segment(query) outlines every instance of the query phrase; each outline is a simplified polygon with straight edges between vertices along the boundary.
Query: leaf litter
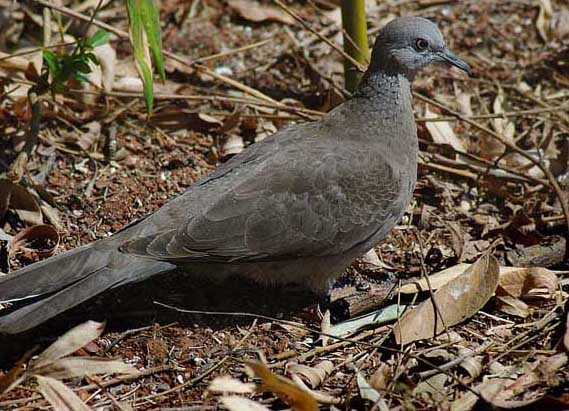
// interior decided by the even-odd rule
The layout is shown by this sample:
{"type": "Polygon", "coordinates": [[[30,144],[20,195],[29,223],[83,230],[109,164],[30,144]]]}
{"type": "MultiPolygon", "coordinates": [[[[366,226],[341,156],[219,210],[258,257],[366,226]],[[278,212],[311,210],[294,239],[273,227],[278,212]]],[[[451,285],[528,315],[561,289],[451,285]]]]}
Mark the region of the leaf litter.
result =
{"type": "MultiPolygon", "coordinates": [[[[474,126],[416,99],[420,141],[423,159],[414,204],[395,231],[366,261],[356,263],[336,286],[329,321],[314,320],[287,295],[277,297],[233,285],[208,295],[201,284],[183,291],[181,282],[153,282],[150,306],[159,287],[180,306],[194,303],[197,310],[207,307],[207,300],[216,301],[211,311],[262,312],[274,320],[218,319],[168,317],[155,326],[117,327],[83,346],[73,344],[34,378],[29,370],[41,355],[8,354],[15,348],[3,349],[0,387],[18,380],[18,385],[0,397],[0,408],[48,407],[45,397],[29,391],[41,389],[58,409],[101,408],[117,403],[136,410],[193,406],[235,409],[285,409],[288,389],[316,400],[323,409],[396,409],[409,405],[419,409],[473,409],[488,404],[501,408],[567,406],[567,277],[563,238],[566,228],[559,201],[551,192],[542,170],[474,126]],[[273,384],[263,395],[252,389],[259,383],[243,370],[243,362],[262,357],[262,374],[273,384]],[[471,268],[487,258],[492,243],[500,274],[471,268]],[[380,304],[376,293],[387,273],[401,282],[383,293],[380,304]],[[404,348],[395,341],[402,328],[408,330],[404,348]],[[482,289],[472,283],[476,279],[489,280],[482,289]],[[87,370],[100,376],[81,377],[87,370]],[[280,302],[278,310],[266,308],[280,302]],[[384,309],[390,314],[380,321],[384,309]]],[[[59,250],[33,244],[55,244],[56,232],[63,250],[102,238],[152,211],[223,161],[290,122],[302,121],[341,100],[342,59],[299,25],[283,9],[268,1],[258,1],[252,9],[239,2],[161,1],[165,47],[251,88],[287,104],[288,108],[267,105],[190,67],[167,62],[168,80],[156,86],[155,114],[146,122],[142,103],[123,93],[142,92],[134,61],[115,39],[98,53],[104,68],[81,93],[70,92],[42,102],[44,118],[37,151],[29,159],[21,181],[1,180],[0,189],[1,232],[7,240],[0,253],[10,254],[8,268],[15,269],[59,250]],[[58,228],[36,228],[59,221],[58,228]]],[[[476,3],[472,2],[367,2],[369,29],[374,32],[388,16],[418,14],[434,18],[442,25],[451,47],[470,61],[478,77],[469,79],[434,69],[417,80],[416,91],[440,101],[500,135],[546,165],[565,188],[567,183],[567,116],[561,108],[567,103],[566,23],[569,7],[562,1],[476,3]]],[[[7,168],[25,145],[25,131],[31,117],[26,76],[39,72],[40,52],[0,61],[3,168],[7,168]]],[[[340,11],[329,1],[284,3],[315,30],[341,46],[340,11]]],[[[9,28],[0,35],[0,52],[21,51],[34,25],[24,23],[24,17],[41,22],[41,11],[12,6],[9,28]]],[[[127,28],[125,10],[104,4],[96,18],[127,28]]],[[[125,318],[130,314],[114,309],[113,298],[88,303],[81,309],[125,318]]],[[[122,301],[147,298],[144,289],[116,296],[122,301]]],[[[61,335],[73,324],[64,320],[59,330],[44,330],[40,337],[61,335]]],[[[153,319],[160,317],[143,305],[129,311],[153,319]]]]}

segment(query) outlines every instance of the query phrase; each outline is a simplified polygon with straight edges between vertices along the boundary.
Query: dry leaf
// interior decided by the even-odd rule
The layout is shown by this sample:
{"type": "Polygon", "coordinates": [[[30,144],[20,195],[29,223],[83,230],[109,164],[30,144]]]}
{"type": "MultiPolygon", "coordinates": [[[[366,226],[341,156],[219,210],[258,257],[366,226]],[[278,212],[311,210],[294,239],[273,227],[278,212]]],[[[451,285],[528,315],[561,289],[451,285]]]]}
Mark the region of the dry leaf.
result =
{"type": "Polygon", "coordinates": [[[417,385],[413,391],[413,394],[433,394],[442,393],[445,385],[449,378],[449,376],[443,373],[438,373],[421,382],[417,385]]]}
{"type": "Polygon", "coordinates": [[[39,225],[43,224],[43,219],[40,205],[36,196],[25,187],[2,178],[0,181],[0,218],[3,217],[8,208],[12,209],[18,216],[20,220],[29,225],[39,225]]]}
{"type": "Polygon", "coordinates": [[[42,257],[47,257],[53,255],[59,245],[60,237],[56,229],[50,225],[41,224],[26,228],[17,233],[10,242],[8,246],[10,255],[15,255],[16,253],[23,252],[27,254],[38,253],[36,254],[42,257]]]}
{"type": "MultiPolygon", "coordinates": [[[[504,137],[504,139],[514,143],[513,139],[515,131],[515,126],[513,122],[506,118],[495,118],[491,121],[496,132],[504,137]]],[[[493,105],[493,110],[495,114],[501,114],[507,111],[504,108],[505,100],[505,96],[503,91],[500,87],[498,94],[495,99],[493,105]]],[[[502,148],[502,153],[505,147],[500,144],[502,148]]]]}
{"type": "Polygon", "coordinates": [[[73,353],[101,335],[104,329],[104,323],[100,323],[93,321],[88,321],[73,328],[62,336],[52,344],[34,360],[32,368],[36,370],[52,364],[59,359],[73,353]]]}
{"type": "Polygon", "coordinates": [[[460,108],[460,111],[467,116],[471,116],[475,114],[474,113],[472,109],[472,93],[469,92],[459,91],[456,94],[456,100],[460,108]]]}
{"type": "Polygon", "coordinates": [[[545,393],[543,386],[553,386],[557,384],[557,372],[567,365],[567,354],[563,353],[547,357],[539,356],[537,361],[528,365],[526,372],[515,380],[508,378],[496,378],[488,379],[482,383],[479,389],[480,394],[484,400],[497,407],[509,409],[523,407],[533,403],[540,399],[545,393]]]}
{"type": "Polygon", "coordinates": [[[287,364],[286,368],[287,372],[297,374],[304,378],[304,380],[310,384],[311,388],[315,388],[321,385],[326,377],[331,373],[334,367],[333,363],[328,360],[324,360],[312,367],[295,363],[287,364]]]}
{"type": "Polygon", "coordinates": [[[550,0],[540,0],[539,3],[540,3],[539,12],[536,22],[536,27],[540,36],[544,42],[548,42],[549,38],[548,34],[550,30],[551,23],[553,12],[552,6],[550,0]]]}
{"type": "Polygon", "coordinates": [[[556,373],[567,365],[567,355],[562,353],[547,357],[539,356],[536,361],[528,365],[526,372],[515,380],[508,378],[498,378],[488,379],[483,382],[478,390],[484,400],[497,407],[508,409],[523,407],[535,402],[541,398],[546,393],[544,389],[539,390],[539,386],[553,386],[557,384],[556,373]],[[513,398],[523,398],[513,400],[513,398]]]}
{"type": "MultiPolygon", "coordinates": [[[[460,263],[429,276],[429,282],[433,291],[440,288],[452,280],[464,273],[472,264],[460,263]]],[[[400,288],[399,292],[403,294],[414,294],[420,292],[429,291],[429,286],[425,278],[421,278],[416,281],[405,285],[400,288]]]]}
{"type": "Polygon", "coordinates": [[[27,364],[32,355],[34,350],[29,350],[14,366],[14,367],[4,374],[0,374],[0,396],[3,394],[8,392],[12,389],[19,385],[26,377],[26,370],[27,364]]]}
{"type": "Polygon", "coordinates": [[[391,379],[392,374],[392,370],[390,366],[386,363],[381,363],[379,366],[370,378],[369,382],[372,387],[377,390],[380,391],[386,390],[391,379]]]}
{"type": "Polygon", "coordinates": [[[300,376],[294,373],[290,373],[291,380],[299,387],[310,394],[318,403],[325,404],[337,404],[342,401],[328,394],[310,389],[304,382],[300,376]]]}
{"type": "Polygon", "coordinates": [[[101,123],[97,121],[93,121],[84,125],[83,128],[86,128],[88,130],[80,134],[79,138],[75,139],[74,143],[82,149],[86,151],[90,149],[95,142],[100,138],[101,132],[101,123]]]}
{"type": "Polygon", "coordinates": [[[546,289],[549,297],[554,294],[558,284],[558,279],[555,273],[545,268],[534,267],[536,268],[521,268],[513,270],[509,270],[503,274],[500,275],[499,286],[502,289],[508,294],[515,297],[522,297],[528,295],[532,290],[539,289],[546,289]]]}
{"type": "Polygon", "coordinates": [[[457,399],[451,403],[450,411],[468,411],[472,410],[478,401],[479,397],[475,392],[469,391],[465,391],[467,392],[460,393],[457,399]]]}
{"type": "Polygon", "coordinates": [[[100,66],[102,77],[101,79],[103,88],[106,92],[111,92],[113,88],[116,70],[116,65],[117,59],[116,52],[112,46],[108,43],[102,45],[95,48],[93,53],[97,56],[100,66]]]}
{"type": "Polygon", "coordinates": [[[493,256],[485,255],[462,274],[439,289],[434,295],[437,307],[441,312],[435,315],[436,311],[432,299],[428,299],[415,308],[404,315],[394,329],[394,334],[398,344],[407,344],[414,341],[433,337],[444,331],[444,326],[449,327],[465,320],[473,315],[484,306],[494,293],[498,284],[499,268],[497,261],[493,256]]]}
{"type": "Polygon", "coordinates": [[[223,145],[222,148],[223,155],[226,156],[238,154],[244,150],[245,145],[241,136],[233,134],[229,136],[223,145]]]}
{"type": "Polygon", "coordinates": [[[255,393],[255,384],[251,383],[244,383],[236,379],[226,375],[227,376],[221,376],[214,378],[208,387],[208,390],[214,392],[220,392],[240,394],[251,393],[255,393]]]}
{"type": "MultiPolygon", "coordinates": [[[[556,272],[542,268],[524,268],[499,266],[500,278],[500,285],[502,282],[502,277],[505,277],[504,284],[508,287],[520,287],[522,279],[510,278],[510,276],[519,277],[536,277],[545,279],[539,279],[539,283],[544,285],[531,288],[545,288],[555,290],[556,284],[552,289],[553,281],[552,274],[557,279],[556,272]],[[551,274],[545,274],[546,272],[551,274]]],[[[438,289],[460,275],[473,265],[465,263],[460,263],[429,276],[429,282],[433,290],[438,289]]],[[[403,294],[414,294],[420,292],[428,291],[429,289],[427,282],[423,277],[415,282],[404,285],[398,291],[403,294]]],[[[524,283],[531,284],[536,281],[532,278],[523,281],[524,283]]],[[[525,295],[526,293],[520,294],[525,295]]]]}
{"type": "Polygon", "coordinates": [[[527,304],[519,298],[526,296],[531,292],[540,289],[546,290],[546,297],[551,297],[555,291],[558,283],[558,277],[552,272],[544,268],[521,268],[512,270],[500,275],[498,290],[496,291],[498,304],[498,309],[506,313],[523,318],[526,318],[529,314],[529,308],[527,304]]]}
{"type": "MultiPolygon", "coordinates": [[[[438,144],[443,144],[452,146],[456,150],[466,152],[466,146],[463,140],[459,139],[455,133],[450,122],[444,121],[427,121],[425,124],[434,142],[438,144]]],[[[428,104],[425,113],[426,118],[435,118],[439,116],[431,111],[430,111],[428,104]]]]}
{"type": "Polygon", "coordinates": [[[77,377],[82,377],[86,375],[109,374],[137,374],[138,370],[134,367],[125,363],[120,360],[112,360],[94,357],[70,357],[59,359],[50,365],[44,366],[40,369],[33,369],[34,374],[39,374],[62,380],[77,377]]]}
{"type": "Polygon", "coordinates": [[[270,370],[266,365],[258,361],[249,361],[245,364],[252,369],[254,373],[258,378],[262,379],[263,383],[259,390],[272,392],[291,407],[295,411],[318,411],[318,406],[316,400],[306,391],[299,387],[292,381],[287,378],[274,374],[270,370]]]}
{"type": "Polygon", "coordinates": [[[240,125],[241,119],[242,110],[236,108],[229,116],[225,117],[223,121],[221,126],[218,131],[220,134],[224,134],[234,130],[240,125]]]}
{"type": "Polygon", "coordinates": [[[91,408],[87,405],[69,388],[61,382],[53,378],[42,376],[36,376],[39,390],[46,400],[53,406],[56,411],[91,411],[91,408]]]}
{"type": "Polygon", "coordinates": [[[261,404],[246,398],[241,397],[237,396],[225,396],[221,397],[221,401],[226,408],[230,411],[270,411],[268,408],[261,404]]]}
{"type": "Polygon", "coordinates": [[[512,296],[506,295],[499,296],[499,294],[496,298],[497,302],[497,309],[505,313],[522,318],[528,317],[530,313],[528,305],[518,298],[512,296]]]}
{"type": "Polygon", "coordinates": [[[484,357],[474,355],[474,350],[466,347],[458,347],[458,357],[466,357],[459,365],[469,374],[471,378],[476,378],[482,374],[483,368],[482,361],[484,357]]]}
{"type": "Polygon", "coordinates": [[[322,333],[319,338],[322,343],[322,346],[325,347],[327,346],[329,339],[329,335],[332,333],[331,316],[330,310],[326,310],[326,311],[322,317],[320,328],[320,329],[322,333]]]}
{"type": "Polygon", "coordinates": [[[270,5],[262,4],[249,0],[228,0],[228,5],[238,13],[242,17],[247,20],[254,22],[275,21],[290,25],[295,24],[295,20],[288,14],[285,11],[278,7],[270,5]]]}
{"type": "Polygon", "coordinates": [[[362,374],[357,370],[356,376],[356,380],[361,398],[367,400],[371,402],[378,407],[380,411],[386,411],[389,409],[387,405],[379,392],[370,385],[362,374]]]}
{"type": "MultiPolygon", "coordinates": [[[[8,381],[0,379],[0,388],[7,390],[32,377],[36,377],[41,392],[56,410],[77,410],[90,409],[68,388],[57,379],[83,377],[88,374],[104,374],[111,373],[134,374],[139,372],[135,368],[120,361],[86,357],[66,357],[89,343],[94,339],[101,335],[105,325],[90,320],[70,330],[51,345],[36,358],[29,362],[27,369],[22,373],[15,369],[8,381]]],[[[28,361],[25,355],[19,363],[20,366],[28,361]]]]}

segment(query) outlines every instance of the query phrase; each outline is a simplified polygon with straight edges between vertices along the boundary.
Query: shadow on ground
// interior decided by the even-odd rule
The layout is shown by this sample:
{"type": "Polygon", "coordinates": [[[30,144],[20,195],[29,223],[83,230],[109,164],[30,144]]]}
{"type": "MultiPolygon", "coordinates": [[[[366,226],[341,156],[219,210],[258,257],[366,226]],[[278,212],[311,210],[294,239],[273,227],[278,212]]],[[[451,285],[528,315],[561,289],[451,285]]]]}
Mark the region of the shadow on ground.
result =
{"type": "Polygon", "coordinates": [[[172,272],[167,275],[161,276],[139,283],[127,285],[107,292],[82,304],[29,332],[14,336],[0,336],[0,368],[10,366],[28,350],[35,346],[45,346],[74,326],[87,320],[107,321],[106,332],[118,332],[155,323],[168,324],[175,322],[181,326],[199,325],[217,329],[236,324],[250,324],[252,318],[224,315],[186,314],[156,305],[154,301],[188,310],[223,312],[244,312],[287,319],[292,318],[305,308],[315,304],[319,298],[312,293],[294,286],[275,288],[266,288],[237,279],[230,279],[221,283],[217,283],[197,278],[191,278],[182,272],[172,272]]]}

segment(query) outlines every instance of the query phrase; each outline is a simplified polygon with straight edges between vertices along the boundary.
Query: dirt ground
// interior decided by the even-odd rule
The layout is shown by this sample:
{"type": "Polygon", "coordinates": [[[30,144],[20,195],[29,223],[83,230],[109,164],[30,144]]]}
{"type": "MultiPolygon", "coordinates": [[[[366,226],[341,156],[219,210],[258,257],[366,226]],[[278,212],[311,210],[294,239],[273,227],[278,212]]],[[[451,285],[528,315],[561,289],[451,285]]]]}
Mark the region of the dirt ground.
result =
{"type": "MultiPolygon", "coordinates": [[[[37,353],[69,328],[87,319],[107,320],[107,333],[72,355],[123,360],[143,372],[137,376],[106,375],[64,381],[93,409],[176,410],[249,409],[230,407],[210,385],[215,376],[230,376],[242,382],[255,381],[243,369],[244,360],[263,360],[275,374],[303,380],[325,409],[430,409],[459,410],[499,408],[569,409],[569,384],[567,320],[569,279],[565,247],[567,225],[560,199],[567,201],[569,145],[569,6],[564,1],[420,1],[367,1],[367,16],[370,41],[385,22],[399,15],[419,15],[434,19],[442,29],[450,49],[472,64],[474,77],[437,66],[422,72],[414,86],[421,153],[418,185],[413,202],[401,223],[376,250],[379,260],[356,261],[334,288],[356,296],[332,313],[332,323],[348,320],[354,305],[372,311],[393,303],[429,300],[429,292],[403,294],[393,291],[375,303],[374,290],[398,287],[416,278],[484,259],[490,249],[500,266],[537,267],[517,272],[521,295],[496,295],[476,313],[438,337],[402,345],[395,343],[391,323],[358,329],[342,340],[321,341],[317,332],[330,332],[330,324],[313,315],[317,297],[301,290],[269,290],[236,281],[221,284],[176,274],[110,291],[31,333],[1,341],[0,377],[5,377],[27,349],[38,344],[37,353]],[[154,302],[197,311],[214,311],[222,314],[178,313],[154,302]],[[519,149],[506,148],[491,135],[497,134],[519,149]],[[291,371],[291,364],[304,365],[302,371],[291,371]],[[490,387],[500,385],[502,394],[492,393],[490,387]],[[537,159],[542,169],[521,154],[537,159]],[[300,323],[299,329],[282,320],[300,323]]],[[[16,246],[10,246],[13,236],[34,225],[14,204],[2,205],[0,268],[11,271],[49,255],[103,238],[152,212],[246,146],[291,123],[314,120],[343,100],[343,57],[321,40],[323,36],[341,47],[341,11],[328,0],[287,1],[284,6],[302,19],[303,26],[270,0],[243,8],[238,1],[204,0],[160,2],[164,49],[186,58],[188,65],[166,59],[167,81],[156,85],[155,113],[147,120],[129,43],[113,37],[110,44],[117,54],[114,89],[104,96],[93,97],[78,85],[43,101],[39,145],[28,161],[21,183],[42,208],[40,222],[57,227],[59,246],[51,251],[53,237],[26,237],[16,246]],[[212,77],[212,73],[231,79],[232,83],[212,77]]],[[[26,81],[22,70],[6,66],[0,54],[0,171],[7,172],[23,148],[31,114],[26,95],[16,89],[26,81]]],[[[0,51],[13,54],[24,47],[41,45],[41,3],[18,4],[5,1],[0,5],[0,51]]],[[[0,397],[0,409],[50,409],[33,378],[0,397]]],[[[97,13],[98,20],[126,30],[127,19],[123,1],[108,1],[97,13]]],[[[265,388],[262,393],[244,395],[272,410],[289,408],[275,390],[265,388]]],[[[64,5],[90,16],[96,3],[64,1],[64,5]]],[[[80,33],[84,25],[62,14],[62,21],[70,33],[80,33]]]]}

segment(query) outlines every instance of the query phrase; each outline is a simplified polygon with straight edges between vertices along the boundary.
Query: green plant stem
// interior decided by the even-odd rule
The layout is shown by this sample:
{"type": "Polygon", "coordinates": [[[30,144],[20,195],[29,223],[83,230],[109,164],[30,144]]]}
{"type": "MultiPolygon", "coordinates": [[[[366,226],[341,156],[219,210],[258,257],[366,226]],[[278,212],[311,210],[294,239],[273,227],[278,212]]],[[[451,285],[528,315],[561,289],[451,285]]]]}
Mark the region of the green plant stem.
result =
{"type": "MultiPolygon", "coordinates": [[[[365,0],[342,0],[342,18],[344,33],[344,48],[345,52],[361,64],[367,64],[369,57],[369,49],[367,35],[367,28],[365,16],[365,0]]],[[[357,68],[350,61],[345,61],[345,86],[348,91],[354,92],[361,78],[361,74],[357,68]]]]}

